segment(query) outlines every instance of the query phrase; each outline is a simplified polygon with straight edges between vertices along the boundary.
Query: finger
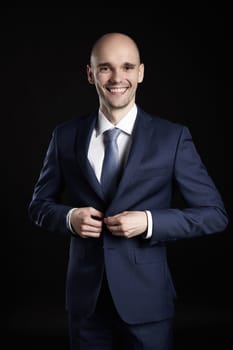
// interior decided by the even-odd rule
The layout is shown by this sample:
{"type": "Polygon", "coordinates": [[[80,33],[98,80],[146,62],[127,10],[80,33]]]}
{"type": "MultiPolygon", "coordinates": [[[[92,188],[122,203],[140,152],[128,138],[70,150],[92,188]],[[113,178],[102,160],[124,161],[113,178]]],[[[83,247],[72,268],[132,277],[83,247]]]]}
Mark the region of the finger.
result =
{"type": "Polygon", "coordinates": [[[107,228],[112,232],[121,232],[122,230],[120,225],[108,225],[107,228]]]}
{"type": "Polygon", "coordinates": [[[85,232],[80,233],[80,236],[83,238],[99,238],[101,234],[100,232],[98,233],[96,233],[89,231],[85,232]]]}
{"type": "Polygon", "coordinates": [[[103,218],[103,216],[104,216],[102,212],[92,207],[90,207],[90,213],[91,217],[92,217],[99,220],[103,218]]]}
{"type": "Polygon", "coordinates": [[[122,232],[124,231],[111,231],[112,235],[114,236],[121,237],[130,238],[131,236],[129,232],[127,231],[122,232]]]}
{"type": "Polygon", "coordinates": [[[86,224],[93,227],[100,228],[102,227],[102,221],[98,219],[91,217],[84,223],[86,224]]]}
{"type": "Polygon", "coordinates": [[[120,218],[119,214],[111,217],[104,218],[104,223],[109,226],[113,226],[118,225],[120,221],[119,220],[119,216],[120,218]]]}

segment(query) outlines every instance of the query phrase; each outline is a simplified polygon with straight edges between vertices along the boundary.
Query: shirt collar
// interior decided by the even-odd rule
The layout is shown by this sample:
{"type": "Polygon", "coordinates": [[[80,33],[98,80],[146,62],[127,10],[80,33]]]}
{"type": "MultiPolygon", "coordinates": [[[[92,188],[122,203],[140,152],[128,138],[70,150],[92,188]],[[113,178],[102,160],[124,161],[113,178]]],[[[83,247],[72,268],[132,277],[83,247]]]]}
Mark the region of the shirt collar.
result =
{"type": "Polygon", "coordinates": [[[116,127],[120,129],[124,132],[130,135],[132,134],[132,132],[137,114],[137,107],[135,103],[134,105],[130,111],[123,117],[117,125],[112,124],[99,109],[96,131],[97,136],[98,136],[106,131],[107,130],[116,127]]]}

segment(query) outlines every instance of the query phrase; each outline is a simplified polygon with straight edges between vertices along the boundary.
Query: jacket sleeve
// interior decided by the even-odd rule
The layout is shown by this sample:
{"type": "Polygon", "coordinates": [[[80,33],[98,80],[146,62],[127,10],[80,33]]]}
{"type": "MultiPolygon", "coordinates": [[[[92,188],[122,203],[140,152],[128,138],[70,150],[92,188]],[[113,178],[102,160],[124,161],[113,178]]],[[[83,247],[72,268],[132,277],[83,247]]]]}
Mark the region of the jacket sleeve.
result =
{"type": "Polygon", "coordinates": [[[64,233],[69,233],[66,222],[66,216],[71,207],[61,204],[60,203],[64,187],[64,180],[60,164],[59,163],[59,157],[57,143],[57,130],[55,129],[52,136],[43,164],[40,174],[34,189],[32,199],[29,205],[29,215],[32,221],[37,225],[49,231],[64,233]]]}
{"type": "Polygon", "coordinates": [[[183,197],[186,203],[186,207],[181,209],[172,208],[164,209],[157,209],[152,211],[153,225],[153,232],[151,240],[152,245],[158,241],[165,241],[174,240],[198,236],[220,232],[226,229],[228,222],[228,217],[220,194],[209,174],[198,153],[194,144],[190,133],[187,127],[183,127],[178,143],[174,163],[174,178],[183,197]]]}

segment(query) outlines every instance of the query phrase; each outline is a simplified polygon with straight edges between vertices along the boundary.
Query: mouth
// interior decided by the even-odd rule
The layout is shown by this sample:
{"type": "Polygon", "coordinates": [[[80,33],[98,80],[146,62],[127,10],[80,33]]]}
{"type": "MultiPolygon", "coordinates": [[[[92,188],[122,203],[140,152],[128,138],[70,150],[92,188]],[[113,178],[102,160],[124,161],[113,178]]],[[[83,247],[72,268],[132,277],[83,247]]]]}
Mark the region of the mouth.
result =
{"type": "Polygon", "coordinates": [[[119,95],[119,94],[121,95],[125,93],[127,91],[128,87],[124,87],[118,88],[114,87],[116,88],[107,88],[107,89],[111,94],[115,95],[119,95]]]}

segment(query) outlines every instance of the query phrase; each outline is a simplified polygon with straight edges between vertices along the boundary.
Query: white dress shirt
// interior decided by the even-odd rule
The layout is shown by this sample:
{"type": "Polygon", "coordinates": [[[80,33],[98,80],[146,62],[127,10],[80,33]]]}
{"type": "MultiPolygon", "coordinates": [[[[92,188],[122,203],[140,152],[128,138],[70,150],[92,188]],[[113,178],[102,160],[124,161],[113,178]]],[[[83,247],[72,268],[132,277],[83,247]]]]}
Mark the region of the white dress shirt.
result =
{"type": "MultiPolygon", "coordinates": [[[[99,109],[98,120],[96,126],[93,131],[90,141],[88,152],[88,159],[93,169],[98,180],[100,181],[103,160],[104,158],[104,140],[103,133],[107,130],[116,127],[122,131],[118,137],[117,141],[119,154],[120,162],[123,167],[127,161],[128,155],[130,150],[132,139],[132,134],[137,114],[137,107],[135,103],[133,108],[123,117],[117,125],[112,124],[104,115],[99,109]]],[[[152,234],[152,217],[150,211],[146,211],[147,216],[148,224],[147,232],[144,238],[150,238],[152,234]]],[[[75,208],[68,212],[67,222],[69,229],[73,232],[70,222],[70,216],[72,212],[75,208]]]]}

